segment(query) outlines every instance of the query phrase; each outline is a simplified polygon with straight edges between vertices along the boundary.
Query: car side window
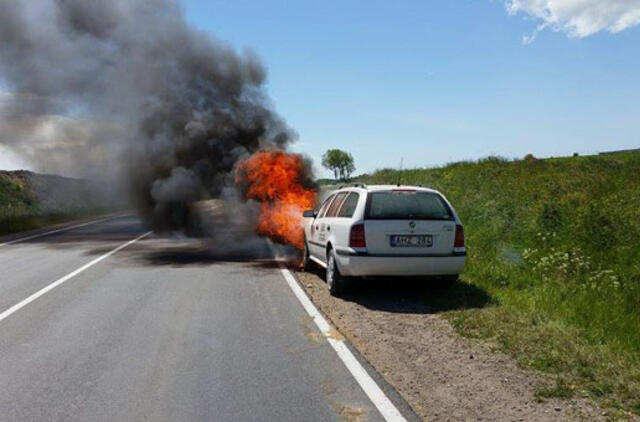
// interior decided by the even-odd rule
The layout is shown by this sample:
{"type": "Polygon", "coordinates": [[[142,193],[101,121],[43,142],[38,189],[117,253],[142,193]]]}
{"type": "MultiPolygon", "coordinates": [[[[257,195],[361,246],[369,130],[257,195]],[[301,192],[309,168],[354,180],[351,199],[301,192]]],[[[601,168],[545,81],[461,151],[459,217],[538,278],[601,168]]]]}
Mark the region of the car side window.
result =
{"type": "Polygon", "coordinates": [[[338,213],[338,217],[344,217],[348,218],[352,217],[354,213],[358,203],[360,195],[354,192],[351,192],[343,203],[338,213]]]}
{"type": "Polygon", "coordinates": [[[332,195],[328,197],[321,206],[318,212],[317,217],[317,218],[321,218],[324,217],[325,214],[327,209],[331,203],[335,195],[332,195]]]}
{"type": "Polygon", "coordinates": [[[328,209],[326,213],[326,217],[335,217],[339,208],[347,194],[346,192],[341,192],[336,195],[336,197],[331,205],[328,209]]]}

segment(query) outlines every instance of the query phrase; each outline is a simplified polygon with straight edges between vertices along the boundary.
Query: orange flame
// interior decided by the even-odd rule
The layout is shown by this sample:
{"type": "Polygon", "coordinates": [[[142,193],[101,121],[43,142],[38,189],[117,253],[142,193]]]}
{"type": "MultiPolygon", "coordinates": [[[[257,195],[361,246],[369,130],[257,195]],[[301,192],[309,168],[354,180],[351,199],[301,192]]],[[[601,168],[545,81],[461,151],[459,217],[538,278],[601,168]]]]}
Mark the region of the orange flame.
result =
{"type": "Polygon", "coordinates": [[[301,179],[305,169],[305,163],[300,155],[276,151],[260,151],[240,163],[236,170],[236,182],[246,186],[245,199],[252,199],[261,202],[260,216],[257,230],[258,234],[269,236],[274,241],[278,243],[291,244],[299,249],[303,249],[304,234],[302,226],[302,211],[315,207],[316,191],[305,187],[301,184],[301,179]]]}

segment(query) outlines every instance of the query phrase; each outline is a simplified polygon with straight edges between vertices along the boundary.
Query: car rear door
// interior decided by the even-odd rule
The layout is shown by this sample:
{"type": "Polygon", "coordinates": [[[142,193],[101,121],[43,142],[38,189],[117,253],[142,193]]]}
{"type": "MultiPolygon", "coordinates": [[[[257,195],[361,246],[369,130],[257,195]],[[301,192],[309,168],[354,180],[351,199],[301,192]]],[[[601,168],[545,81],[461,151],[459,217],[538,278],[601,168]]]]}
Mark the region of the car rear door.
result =
{"type": "Polygon", "coordinates": [[[335,247],[348,247],[349,245],[350,230],[353,224],[353,216],[360,199],[359,193],[353,191],[347,192],[347,196],[346,196],[337,212],[336,216],[332,218],[331,225],[332,237],[335,247]]]}
{"type": "Polygon", "coordinates": [[[335,239],[335,232],[337,228],[335,225],[338,211],[348,193],[349,192],[340,192],[336,194],[334,199],[320,220],[318,233],[319,235],[319,243],[322,244],[322,252],[323,256],[319,257],[324,263],[326,260],[326,246],[330,239],[335,239]]]}
{"type": "Polygon", "coordinates": [[[349,194],[348,190],[337,194],[335,199],[329,208],[328,208],[323,220],[324,226],[321,223],[320,228],[325,230],[325,240],[324,238],[325,249],[328,242],[331,241],[334,247],[337,246],[345,246],[343,237],[341,231],[341,218],[338,218],[338,213],[345,199],[349,194]]]}
{"type": "Polygon", "coordinates": [[[455,237],[456,223],[452,211],[442,196],[435,192],[420,190],[398,188],[385,191],[374,191],[369,193],[365,213],[365,233],[367,250],[370,255],[391,256],[428,256],[449,255],[453,253],[455,237]]]}

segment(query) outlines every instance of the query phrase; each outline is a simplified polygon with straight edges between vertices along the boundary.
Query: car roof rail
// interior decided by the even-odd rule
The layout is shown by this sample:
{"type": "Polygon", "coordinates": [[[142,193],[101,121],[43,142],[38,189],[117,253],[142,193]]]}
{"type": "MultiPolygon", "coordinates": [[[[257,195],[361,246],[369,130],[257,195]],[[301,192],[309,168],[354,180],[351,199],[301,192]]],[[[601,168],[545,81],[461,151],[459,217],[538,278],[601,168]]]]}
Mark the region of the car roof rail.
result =
{"type": "Polygon", "coordinates": [[[338,189],[342,189],[346,187],[357,187],[365,189],[367,189],[367,185],[363,183],[353,183],[355,184],[347,185],[344,184],[339,186],[338,189]]]}

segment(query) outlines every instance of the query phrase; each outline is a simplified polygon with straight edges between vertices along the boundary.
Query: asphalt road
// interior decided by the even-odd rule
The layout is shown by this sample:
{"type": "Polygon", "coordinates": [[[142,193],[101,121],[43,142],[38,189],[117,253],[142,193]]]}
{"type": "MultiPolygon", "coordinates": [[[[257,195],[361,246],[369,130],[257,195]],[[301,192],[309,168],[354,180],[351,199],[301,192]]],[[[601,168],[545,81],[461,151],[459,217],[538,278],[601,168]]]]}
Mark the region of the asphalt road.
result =
{"type": "MultiPolygon", "coordinates": [[[[103,259],[0,320],[0,421],[283,421],[384,420],[294,296],[274,261],[259,247],[247,255],[213,256],[206,244],[195,240],[158,238],[150,235],[103,259]]],[[[147,231],[134,217],[122,217],[0,247],[0,313],[5,312],[45,287],[147,231]]]]}

